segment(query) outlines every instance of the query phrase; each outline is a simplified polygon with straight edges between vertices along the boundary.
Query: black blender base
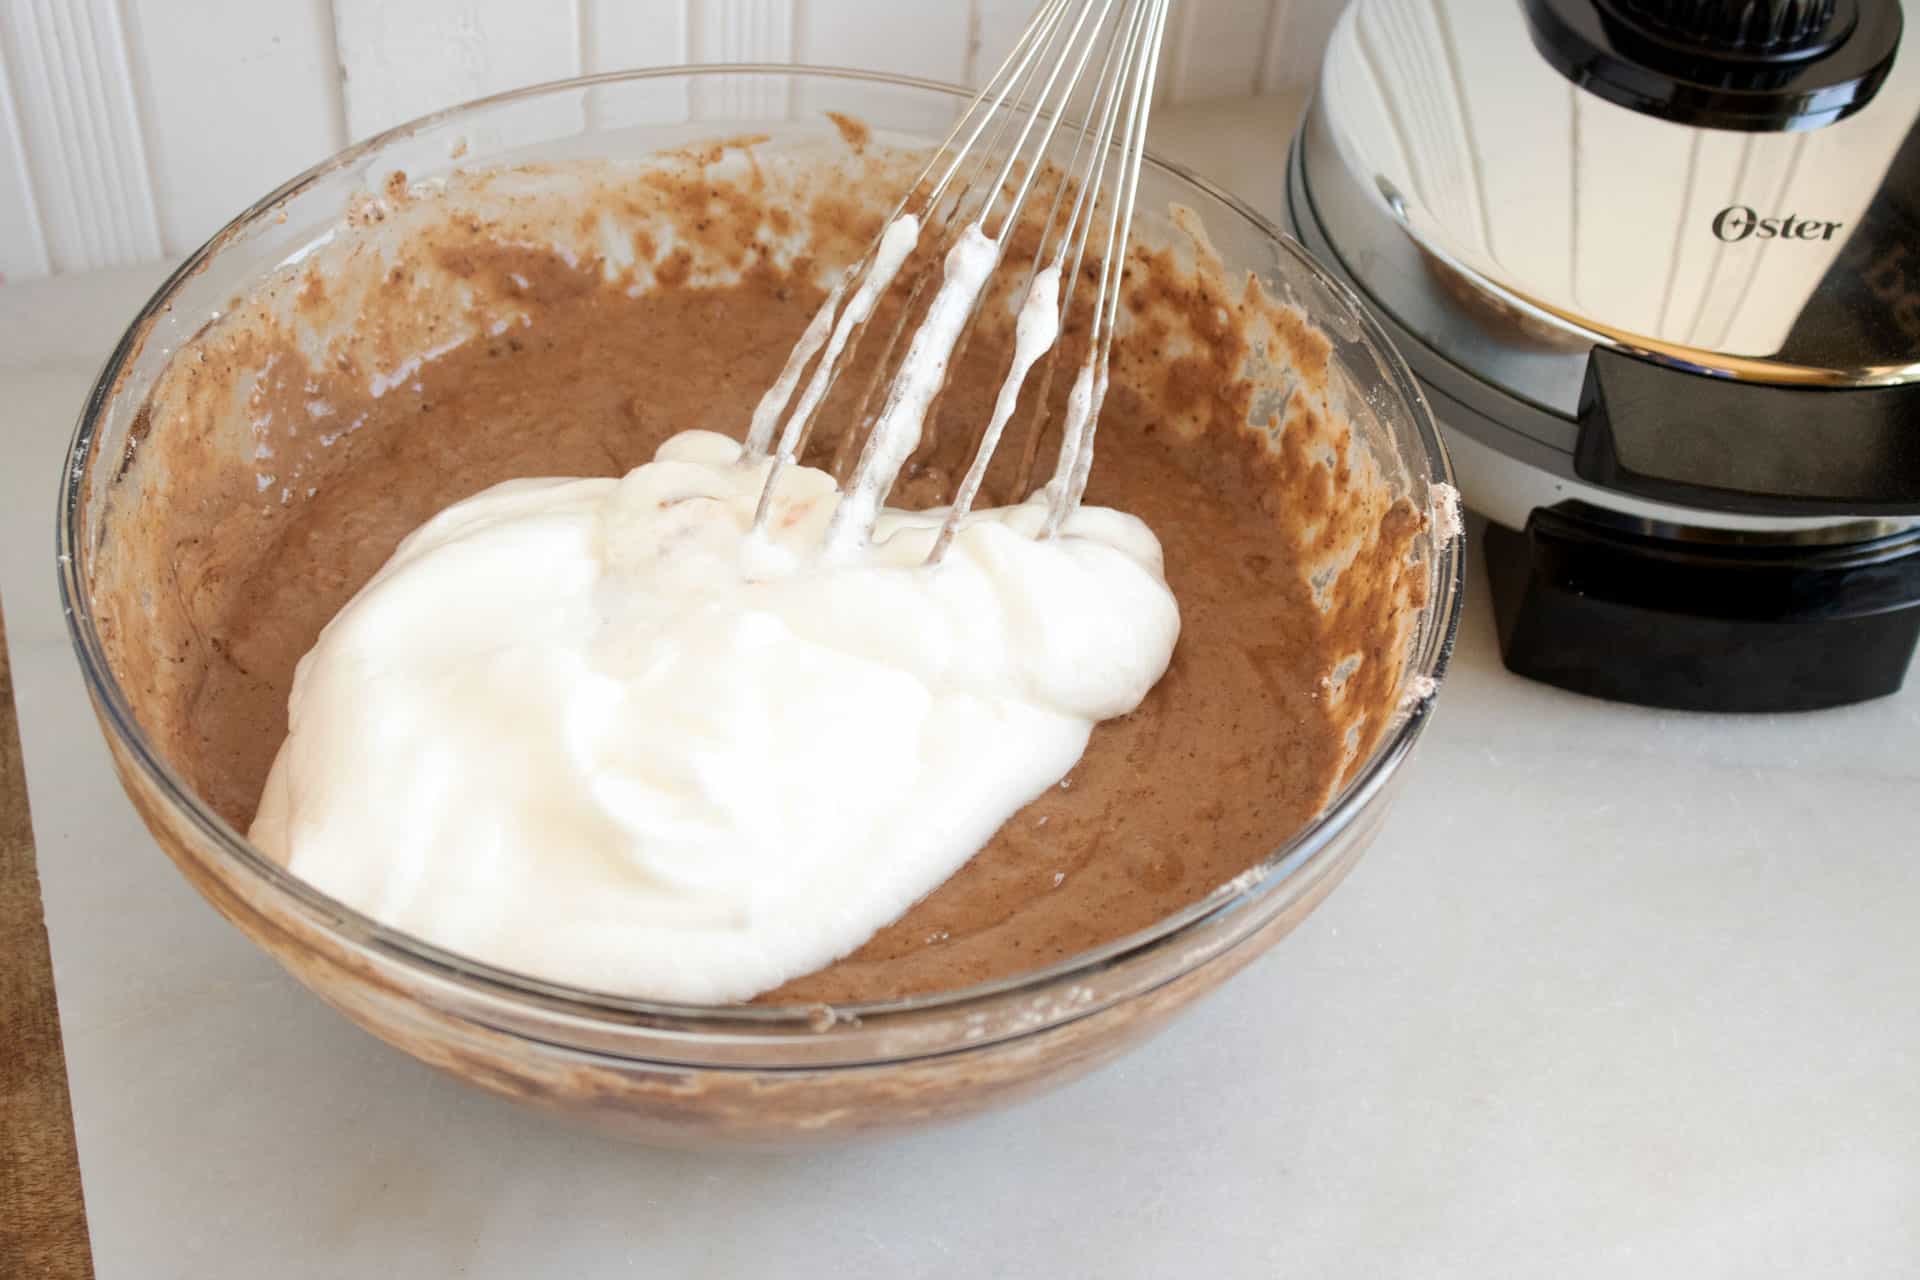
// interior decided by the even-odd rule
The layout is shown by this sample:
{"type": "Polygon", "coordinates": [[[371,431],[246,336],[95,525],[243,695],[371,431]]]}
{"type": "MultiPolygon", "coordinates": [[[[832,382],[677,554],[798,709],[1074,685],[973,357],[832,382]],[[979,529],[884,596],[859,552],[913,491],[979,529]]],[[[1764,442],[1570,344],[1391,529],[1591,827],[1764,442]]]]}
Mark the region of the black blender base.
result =
{"type": "Polygon", "coordinates": [[[1920,529],[1853,544],[1784,546],[1681,541],[1629,532],[1560,509],[1540,509],[1521,533],[1490,524],[1485,533],[1486,560],[1504,662],[1517,674],[1580,693],[1653,707],[1720,712],[1781,712],[1833,707],[1888,695],[1900,689],[1920,639],[1920,529]]]}

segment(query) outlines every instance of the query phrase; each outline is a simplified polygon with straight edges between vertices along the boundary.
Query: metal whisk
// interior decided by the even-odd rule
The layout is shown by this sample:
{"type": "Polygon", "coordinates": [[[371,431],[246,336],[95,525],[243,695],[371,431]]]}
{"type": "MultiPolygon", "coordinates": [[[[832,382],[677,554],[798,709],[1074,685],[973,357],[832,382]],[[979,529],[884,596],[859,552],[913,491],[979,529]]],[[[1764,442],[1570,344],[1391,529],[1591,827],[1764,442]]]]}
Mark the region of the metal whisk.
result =
{"type": "Polygon", "coordinates": [[[781,472],[799,456],[821,406],[858,347],[879,302],[922,239],[933,233],[946,248],[942,280],[898,364],[892,360],[912,299],[880,362],[893,373],[881,408],[868,425],[862,449],[826,535],[825,554],[832,558],[866,545],[881,504],[922,437],[924,421],[944,386],[947,370],[1041,174],[1055,159],[1056,134],[1067,150],[1027,273],[1012,364],[927,560],[937,564],[970,509],[1031,370],[1052,351],[1071,306],[1095,223],[1105,223],[1085,357],[1068,394],[1042,536],[1053,537],[1084,496],[1102,402],[1159,52],[1171,0],[1043,0],[1003,64],[961,117],[867,251],[833,286],[752,417],[744,451],[748,461],[773,456],[753,527],[764,528],[781,472]],[[1091,88],[1084,114],[1069,122],[1069,108],[1084,83],[1091,88]]]}

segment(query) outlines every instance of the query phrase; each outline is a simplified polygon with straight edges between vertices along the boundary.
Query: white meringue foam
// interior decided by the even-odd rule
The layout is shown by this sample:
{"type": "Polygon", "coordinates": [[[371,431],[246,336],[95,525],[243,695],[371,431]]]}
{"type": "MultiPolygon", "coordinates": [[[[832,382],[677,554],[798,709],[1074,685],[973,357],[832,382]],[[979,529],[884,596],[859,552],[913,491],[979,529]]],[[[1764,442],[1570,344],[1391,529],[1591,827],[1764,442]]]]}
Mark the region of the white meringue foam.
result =
{"type": "Polygon", "coordinates": [[[785,467],[762,535],[749,533],[769,459],[743,460],[739,442],[690,431],[621,479],[514,480],[452,506],[421,527],[326,628],[295,674],[289,727],[251,831],[254,842],[312,884],[378,920],[450,950],[539,978],[662,1000],[715,1002],[745,999],[844,956],[955,872],[1009,817],[1072,769],[1097,721],[1132,711],[1166,669],[1180,626],[1156,539],[1137,518],[1092,506],[1074,513],[1057,539],[1038,539],[1045,499],[969,515],[940,565],[922,565],[945,511],[880,511],[871,540],[830,559],[819,552],[841,497],[824,471],[785,467]]]}

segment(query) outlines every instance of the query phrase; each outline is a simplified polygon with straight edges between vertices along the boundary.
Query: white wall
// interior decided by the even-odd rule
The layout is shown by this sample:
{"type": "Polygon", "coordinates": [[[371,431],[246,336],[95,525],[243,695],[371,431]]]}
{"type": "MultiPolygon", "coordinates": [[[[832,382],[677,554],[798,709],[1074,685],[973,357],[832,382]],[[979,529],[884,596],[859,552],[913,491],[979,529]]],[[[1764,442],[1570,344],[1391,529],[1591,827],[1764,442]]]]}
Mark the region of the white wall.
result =
{"type": "MultiPolygon", "coordinates": [[[[1033,0],[0,0],[0,279],[20,279],[183,254],[260,195],[352,140],[434,108],[521,84],[631,66],[755,60],[863,65],[973,84],[989,73],[1032,8],[1033,0]]],[[[1296,89],[1309,82],[1340,0],[1176,0],[1161,81],[1166,102],[1296,89]]]]}

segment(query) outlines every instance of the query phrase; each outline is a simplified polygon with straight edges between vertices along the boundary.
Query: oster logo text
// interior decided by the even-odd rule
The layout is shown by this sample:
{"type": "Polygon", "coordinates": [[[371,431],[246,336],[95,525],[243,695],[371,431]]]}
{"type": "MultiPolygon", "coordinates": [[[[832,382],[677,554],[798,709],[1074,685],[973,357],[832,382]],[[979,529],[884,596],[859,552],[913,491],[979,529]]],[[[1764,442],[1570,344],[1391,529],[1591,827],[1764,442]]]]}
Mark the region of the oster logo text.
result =
{"type": "Polygon", "coordinates": [[[1770,240],[1829,241],[1843,224],[1839,222],[1800,219],[1791,213],[1782,217],[1762,217],[1753,208],[1743,205],[1732,205],[1719,211],[1712,223],[1713,234],[1723,242],[1736,243],[1749,239],[1770,240]]]}

